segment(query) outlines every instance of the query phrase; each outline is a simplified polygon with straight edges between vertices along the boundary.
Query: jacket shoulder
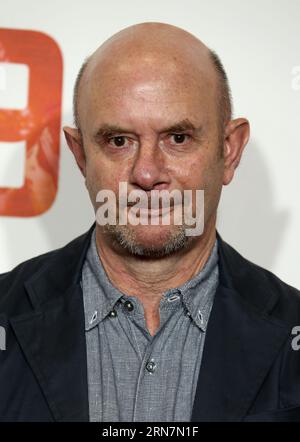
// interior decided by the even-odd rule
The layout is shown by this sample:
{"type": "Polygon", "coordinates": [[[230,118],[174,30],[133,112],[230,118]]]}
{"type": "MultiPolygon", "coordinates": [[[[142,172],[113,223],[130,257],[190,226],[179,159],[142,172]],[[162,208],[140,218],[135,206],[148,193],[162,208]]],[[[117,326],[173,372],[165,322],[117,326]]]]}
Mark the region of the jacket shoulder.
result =
{"type": "Polygon", "coordinates": [[[256,264],[246,258],[229,244],[222,240],[222,252],[230,273],[233,286],[240,292],[244,293],[247,301],[263,310],[273,314],[281,319],[288,318],[300,318],[300,291],[294,287],[285,282],[272,272],[263,267],[256,264]]]}
{"type": "Polygon", "coordinates": [[[86,233],[69,242],[64,246],[48,252],[29,259],[21,263],[11,270],[5,273],[0,274],[0,313],[12,311],[16,312],[24,310],[24,304],[25,302],[27,307],[29,303],[27,296],[23,296],[25,293],[24,284],[32,275],[37,276],[44,271],[47,271],[47,267],[54,267],[65,266],[73,258],[79,254],[82,248],[82,244],[86,238],[87,234],[86,233]]]}

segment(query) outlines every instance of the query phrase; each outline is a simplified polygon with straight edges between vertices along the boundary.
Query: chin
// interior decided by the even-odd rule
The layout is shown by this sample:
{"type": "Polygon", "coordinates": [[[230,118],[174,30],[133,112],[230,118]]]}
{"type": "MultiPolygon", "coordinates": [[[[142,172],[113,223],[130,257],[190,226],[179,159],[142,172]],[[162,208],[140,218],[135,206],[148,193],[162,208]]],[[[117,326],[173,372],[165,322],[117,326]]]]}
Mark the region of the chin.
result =
{"type": "Polygon", "coordinates": [[[117,246],[132,255],[151,258],[160,258],[176,252],[188,246],[192,238],[186,236],[183,226],[159,226],[148,225],[144,226],[140,225],[136,226],[118,226],[109,226],[108,232],[117,246]]]}

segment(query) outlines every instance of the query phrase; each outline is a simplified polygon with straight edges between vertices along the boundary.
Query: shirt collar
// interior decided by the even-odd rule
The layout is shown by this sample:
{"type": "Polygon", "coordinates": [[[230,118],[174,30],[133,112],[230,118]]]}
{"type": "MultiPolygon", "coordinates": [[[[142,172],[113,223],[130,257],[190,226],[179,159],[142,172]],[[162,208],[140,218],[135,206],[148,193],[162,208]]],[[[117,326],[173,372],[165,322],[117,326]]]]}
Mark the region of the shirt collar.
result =
{"type": "MultiPolygon", "coordinates": [[[[103,267],[97,251],[96,240],[96,229],[94,229],[91,236],[90,246],[87,252],[86,259],[83,267],[81,284],[83,289],[85,318],[85,330],[87,331],[94,327],[100,322],[113,310],[117,303],[128,297],[112,285],[103,267]],[[92,273],[92,278],[88,277],[88,273],[92,273]]],[[[204,332],[206,329],[215,291],[218,281],[218,242],[217,238],[205,266],[192,278],[177,288],[168,290],[164,292],[161,302],[161,309],[166,306],[170,307],[172,302],[178,303],[180,298],[186,310],[186,314],[191,317],[198,327],[204,332]]]]}
{"type": "Polygon", "coordinates": [[[123,295],[117,288],[112,285],[103,267],[97,251],[96,240],[96,229],[93,230],[91,237],[90,246],[87,252],[85,262],[83,267],[81,284],[82,286],[84,299],[85,321],[85,330],[87,331],[94,327],[106,317],[113,309],[123,295]]]}
{"type": "Polygon", "coordinates": [[[216,239],[210,255],[202,269],[192,278],[177,288],[166,291],[163,296],[164,296],[165,303],[176,302],[176,297],[180,297],[186,310],[186,314],[191,317],[196,324],[202,331],[206,330],[210,312],[213,304],[214,296],[219,280],[218,257],[218,240],[216,239]]]}

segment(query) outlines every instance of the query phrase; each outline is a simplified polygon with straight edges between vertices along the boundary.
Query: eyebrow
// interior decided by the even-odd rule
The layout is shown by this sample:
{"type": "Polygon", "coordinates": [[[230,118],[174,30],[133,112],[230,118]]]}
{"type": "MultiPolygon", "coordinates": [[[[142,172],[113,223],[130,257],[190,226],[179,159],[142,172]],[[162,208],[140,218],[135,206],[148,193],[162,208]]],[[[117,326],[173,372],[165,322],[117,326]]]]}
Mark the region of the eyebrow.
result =
{"type": "Polygon", "coordinates": [[[196,126],[188,119],[184,119],[176,123],[161,130],[161,132],[183,132],[187,130],[193,131],[197,131],[203,128],[201,127],[203,126],[198,127],[194,127],[196,126]]]}
{"type": "MultiPolygon", "coordinates": [[[[185,119],[166,127],[161,129],[160,133],[174,132],[175,133],[183,132],[188,130],[198,132],[202,130],[202,126],[196,127],[189,119],[185,119]]],[[[96,141],[97,140],[104,136],[121,133],[132,133],[133,131],[124,127],[118,125],[110,124],[104,124],[99,127],[94,137],[96,141]]]]}
{"type": "Polygon", "coordinates": [[[95,140],[97,140],[106,135],[114,134],[115,133],[130,132],[130,131],[126,129],[121,127],[122,126],[108,124],[105,124],[101,125],[94,136],[95,140]]]}

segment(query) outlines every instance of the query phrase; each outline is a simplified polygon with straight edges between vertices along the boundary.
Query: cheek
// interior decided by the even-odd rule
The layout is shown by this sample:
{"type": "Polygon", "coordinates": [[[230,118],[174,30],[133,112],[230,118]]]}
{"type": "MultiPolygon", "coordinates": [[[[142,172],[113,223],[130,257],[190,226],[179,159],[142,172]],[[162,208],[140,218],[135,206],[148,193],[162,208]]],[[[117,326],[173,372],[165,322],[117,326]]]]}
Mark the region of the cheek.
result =
{"type": "Polygon", "coordinates": [[[86,186],[90,196],[91,202],[92,200],[93,206],[96,202],[96,196],[99,191],[100,190],[106,187],[103,182],[103,168],[98,165],[94,158],[89,158],[86,164],[86,186]]]}
{"type": "Polygon", "coordinates": [[[216,211],[218,206],[222,188],[222,177],[223,179],[222,167],[220,161],[212,167],[206,169],[204,175],[204,186],[203,184],[204,192],[204,197],[205,217],[207,221],[216,211]]]}
{"type": "Polygon", "coordinates": [[[209,167],[206,163],[204,158],[197,156],[198,157],[189,158],[175,163],[177,164],[172,165],[171,169],[169,172],[172,177],[177,181],[179,188],[184,189],[204,189],[207,182],[209,178],[209,167]]]}
{"type": "Polygon", "coordinates": [[[168,159],[165,163],[165,170],[168,175],[172,180],[173,184],[172,188],[176,187],[180,189],[186,189],[191,188],[191,183],[194,179],[195,173],[193,162],[189,159],[180,158],[178,161],[178,159],[172,160],[168,159]]]}
{"type": "Polygon", "coordinates": [[[86,185],[88,189],[90,194],[94,196],[101,190],[107,189],[112,190],[117,194],[119,186],[119,182],[123,181],[127,181],[125,168],[121,165],[117,167],[117,165],[106,161],[105,158],[101,158],[95,155],[94,157],[90,159],[87,163],[86,172],[86,185]]]}
{"type": "Polygon", "coordinates": [[[177,159],[170,163],[170,175],[175,178],[183,189],[205,189],[213,184],[215,178],[215,181],[219,182],[220,168],[220,159],[218,141],[215,133],[209,133],[208,134],[209,141],[207,141],[201,145],[199,145],[195,151],[181,157],[179,162],[177,159]]]}
{"type": "Polygon", "coordinates": [[[216,208],[220,197],[220,193],[222,188],[223,170],[221,161],[215,158],[205,158],[195,158],[184,164],[183,163],[179,171],[179,167],[177,170],[177,178],[180,189],[204,190],[204,202],[207,214],[211,214],[216,208]]]}

